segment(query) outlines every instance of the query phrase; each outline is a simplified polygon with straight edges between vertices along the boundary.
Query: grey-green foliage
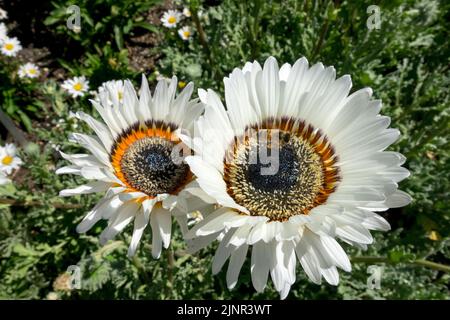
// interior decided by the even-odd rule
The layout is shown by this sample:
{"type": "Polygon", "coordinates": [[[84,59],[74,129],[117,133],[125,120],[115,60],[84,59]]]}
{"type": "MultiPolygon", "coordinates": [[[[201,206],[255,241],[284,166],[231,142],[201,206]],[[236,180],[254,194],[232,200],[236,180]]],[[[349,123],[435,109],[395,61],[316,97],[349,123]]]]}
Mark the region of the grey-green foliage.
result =
{"type": "MultiPolygon", "coordinates": [[[[180,79],[194,81],[198,87],[210,87],[223,94],[222,78],[233,69],[255,59],[261,62],[271,54],[281,62],[292,62],[304,55],[313,63],[320,61],[327,65],[335,65],[338,75],[352,74],[354,91],[368,85],[374,89],[374,96],[383,100],[383,113],[392,117],[392,126],[400,129],[403,137],[391,148],[407,155],[406,165],[413,175],[399,186],[415,199],[407,208],[387,211],[384,215],[390,222],[393,230],[386,233],[375,233],[375,243],[365,252],[343,245],[352,257],[371,256],[386,258],[380,291],[367,289],[368,263],[354,263],[352,273],[340,272],[341,282],[338,287],[311,284],[300,268],[288,299],[448,299],[449,274],[412,264],[414,259],[425,259],[449,265],[449,195],[450,185],[449,140],[449,63],[450,51],[448,47],[450,3],[443,1],[382,1],[378,3],[381,10],[381,29],[369,31],[366,26],[368,1],[346,1],[333,3],[328,1],[237,1],[225,0],[217,7],[199,7],[203,12],[201,22],[208,40],[207,47],[201,45],[195,32],[193,39],[187,43],[178,38],[175,30],[160,28],[166,39],[157,49],[161,54],[158,64],[163,75],[177,74],[180,79]]],[[[45,206],[0,206],[0,298],[45,298],[47,294],[56,290],[61,298],[174,299],[198,299],[219,298],[266,299],[279,297],[270,282],[264,293],[257,295],[251,285],[249,260],[244,264],[237,287],[231,292],[226,287],[224,271],[212,277],[211,264],[216,244],[192,256],[185,254],[185,244],[176,226],[170,252],[165,251],[159,260],[152,259],[149,245],[152,236],[146,231],[136,258],[130,260],[125,256],[131,228],[104,248],[99,246],[97,238],[105,224],[100,222],[86,235],[76,234],[75,227],[87,210],[99,199],[95,196],[84,196],[61,200],[56,196],[59,190],[82,183],[82,179],[71,176],[57,177],[53,170],[65,163],[47,146],[41,154],[27,157],[27,175],[13,187],[2,187],[2,193],[20,201],[41,201],[45,206]],[[53,281],[71,265],[77,264],[82,270],[82,289],[69,292],[53,288],[53,281]],[[49,204],[56,201],[82,206],[73,209],[55,208],[49,204]]],[[[74,129],[74,120],[67,120],[49,130],[38,129],[34,131],[40,141],[51,141],[62,146],[65,151],[76,151],[77,147],[67,142],[66,135],[74,129]]],[[[199,3],[192,1],[192,9],[196,9],[199,3]]],[[[187,18],[182,24],[193,24],[187,18]]],[[[79,107],[91,110],[86,104],[79,107]]]]}

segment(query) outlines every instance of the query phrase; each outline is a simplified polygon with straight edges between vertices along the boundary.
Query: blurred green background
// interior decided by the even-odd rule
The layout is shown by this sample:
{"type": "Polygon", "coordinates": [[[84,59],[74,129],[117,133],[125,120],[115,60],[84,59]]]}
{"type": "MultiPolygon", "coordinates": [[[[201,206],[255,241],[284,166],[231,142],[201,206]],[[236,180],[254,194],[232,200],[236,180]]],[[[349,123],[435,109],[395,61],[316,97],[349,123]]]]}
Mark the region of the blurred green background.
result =
{"type": "MultiPolygon", "coordinates": [[[[385,233],[375,232],[375,243],[365,252],[343,245],[354,261],[352,273],[340,272],[341,281],[338,287],[311,284],[300,268],[288,299],[449,299],[450,266],[449,233],[450,148],[449,59],[450,1],[279,1],[197,0],[193,1],[79,0],[77,4],[81,10],[81,31],[77,33],[66,28],[67,10],[72,1],[56,0],[52,1],[0,0],[0,7],[8,11],[8,35],[19,38],[24,48],[16,58],[0,57],[0,107],[32,143],[20,151],[25,164],[14,175],[12,184],[0,187],[0,299],[279,299],[270,282],[264,293],[256,294],[251,284],[249,261],[243,267],[238,285],[230,292],[226,287],[224,272],[212,277],[211,264],[215,245],[192,256],[185,253],[185,245],[177,228],[170,248],[157,260],[151,259],[150,232],[146,232],[136,257],[131,260],[125,257],[130,229],[104,247],[99,247],[98,236],[105,224],[100,222],[88,234],[78,235],[74,227],[99,198],[94,195],[59,199],[59,190],[81,184],[83,179],[75,176],[56,176],[54,170],[65,164],[54,147],[70,152],[78,149],[66,139],[69,133],[75,131],[90,132],[84,125],[69,117],[69,111],[83,110],[97,116],[86,97],[74,100],[62,91],[59,84],[65,79],[77,75],[86,75],[93,91],[106,80],[130,78],[138,86],[141,73],[146,73],[154,87],[157,79],[175,74],[184,82],[194,81],[197,88],[213,88],[223,94],[223,77],[247,61],[262,61],[272,54],[281,62],[292,62],[304,55],[311,63],[322,62],[326,65],[334,65],[339,76],[350,74],[353,80],[353,91],[367,86],[373,87],[375,97],[383,99],[382,113],[392,118],[392,126],[402,131],[401,139],[390,148],[407,156],[406,166],[413,174],[399,186],[415,199],[409,206],[381,213],[392,224],[392,231],[385,233]],[[190,7],[191,17],[186,17],[172,30],[160,24],[161,15],[168,9],[182,10],[190,7]],[[16,71],[20,64],[34,60],[43,70],[43,76],[33,81],[18,79],[16,71]],[[380,289],[368,289],[369,265],[384,266],[380,289]],[[66,270],[71,265],[79,265],[82,277],[81,289],[70,290],[66,270]],[[366,22],[373,13],[367,10],[371,4],[380,7],[381,29],[369,29],[366,22]],[[190,41],[183,41],[176,31],[183,26],[191,26],[193,33],[190,41]]],[[[0,125],[0,143],[15,142],[7,130],[0,125]]]]}

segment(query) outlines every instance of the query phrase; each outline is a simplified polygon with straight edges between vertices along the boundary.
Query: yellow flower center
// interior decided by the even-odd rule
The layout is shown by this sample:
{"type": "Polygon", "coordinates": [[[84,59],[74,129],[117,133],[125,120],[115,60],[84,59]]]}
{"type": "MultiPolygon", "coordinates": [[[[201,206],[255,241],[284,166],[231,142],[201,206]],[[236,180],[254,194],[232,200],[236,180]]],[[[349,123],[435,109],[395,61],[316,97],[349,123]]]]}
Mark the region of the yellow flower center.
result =
{"type": "Polygon", "coordinates": [[[36,74],[36,69],[32,68],[30,70],[29,68],[29,72],[28,70],[29,74],[35,75],[33,74],[36,74]]]}
{"type": "Polygon", "coordinates": [[[172,24],[176,23],[176,18],[174,16],[170,16],[168,19],[168,21],[171,25],[172,24]]]}
{"type": "Polygon", "coordinates": [[[81,91],[83,87],[81,83],[77,83],[73,85],[73,89],[77,91],[81,91]]]}
{"type": "Polygon", "coordinates": [[[2,164],[5,165],[10,165],[12,163],[13,159],[14,158],[8,155],[6,156],[2,159],[2,164]]]}
{"type": "Polygon", "coordinates": [[[184,31],[183,34],[185,38],[189,38],[190,34],[190,32],[188,31],[184,31]]]}
{"type": "Polygon", "coordinates": [[[4,46],[5,49],[9,51],[13,50],[14,48],[14,44],[10,43],[6,43],[4,46]]]}

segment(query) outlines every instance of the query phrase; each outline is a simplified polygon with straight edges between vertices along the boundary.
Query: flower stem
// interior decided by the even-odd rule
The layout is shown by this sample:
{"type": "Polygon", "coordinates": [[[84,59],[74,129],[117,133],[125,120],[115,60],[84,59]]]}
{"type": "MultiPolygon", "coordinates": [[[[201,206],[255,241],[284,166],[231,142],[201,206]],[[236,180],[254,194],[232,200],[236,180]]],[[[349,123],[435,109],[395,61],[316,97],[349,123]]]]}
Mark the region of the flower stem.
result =
{"type": "Polygon", "coordinates": [[[143,278],[143,279],[146,284],[150,284],[151,282],[151,280],[148,275],[144,266],[141,261],[137,255],[135,255],[134,257],[133,255],[132,261],[133,265],[140,271],[139,273],[143,278]]]}
{"type": "Polygon", "coordinates": [[[313,51],[311,61],[312,61],[319,55],[323,45],[325,37],[328,31],[329,23],[329,21],[327,17],[323,25],[322,26],[319,39],[313,51]]]}
{"type": "MultiPolygon", "coordinates": [[[[408,263],[419,266],[422,266],[436,270],[450,273],[450,266],[430,261],[423,259],[418,259],[408,262],[398,262],[401,263],[408,263]]],[[[385,257],[369,256],[363,256],[361,257],[353,257],[352,256],[351,261],[355,263],[378,263],[397,264],[385,257]]]]}
{"type": "Polygon", "coordinates": [[[173,288],[173,271],[175,263],[174,260],[174,252],[170,246],[169,247],[166,252],[167,256],[167,274],[168,280],[166,288],[167,290],[166,294],[166,298],[170,298],[171,293],[173,288]]]}
{"type": "Polygon", "coordinates": [[[52,206],[57,209],[75,209],[83,207],[81,204],[74,204],[68,203],[54,202],[48,203],[37,201],[31,200],[33,201],[22,201],[13,199],[1,198],[0,199],[0,205],[4,204],[5,205],[15,206],[18,207],[28,207],[41,206],[45,206],[47,205],[52,206]]]}
{"type": "Polygon", "coordinates": [[[191,13],[191,16],[195,26],[198,35],[199,41],[208,60],[207,66],[211,74],[211,77],[220,83],[222,80],[219,73],[214,69],[217,65],[214,58],[213,53],[208,43],[207,37],[200,20],[198,13],[198,8],[192,5],[190,9],[191,13]]]}
{"type": "Polygon", "coordinates": [[[205,53],[207,53],[208,57],[211,58],[210,53],[211,53],[206,36],[206,35],[202,26],[200,20],[198,16],[198,12],[196,8],[191,8],[192,15],[191,15],[195,25],[199,38],[200,43],[204,49],[205,53]]]}
{"type": "Polygon", "coordinates": [[[3,111],[0,107],[0,121],[16,141],[24,148],[28,145],[29,142],[28,142],[24,133],[16,126],[11,118],[3,112],[3,111]]]}

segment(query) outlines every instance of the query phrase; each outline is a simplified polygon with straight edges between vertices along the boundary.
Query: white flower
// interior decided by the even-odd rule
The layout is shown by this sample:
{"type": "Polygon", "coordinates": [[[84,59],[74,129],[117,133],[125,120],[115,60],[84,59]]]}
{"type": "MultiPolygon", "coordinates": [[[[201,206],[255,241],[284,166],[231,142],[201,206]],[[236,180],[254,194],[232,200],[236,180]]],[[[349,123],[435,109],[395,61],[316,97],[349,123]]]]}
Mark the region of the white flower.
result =
{"type": "Polygon", "coordinates": [[[178,33],[181,38],[182,39],[186,41],[190,39],[191,35],[191,30],[189,26],[184,26],[184,27],[178,30],[178,33]]]}
{"type": "Polygon", "coordinates": [[[7,29],[5,24],[4,23],[0,23],[0,45],[6,38],[7,40],[7,29]]]}
{"type": "Polygon", "coordinates": [[[3,10],[5,9],[0,8],[0,20],[3,20],[8,18],[8,14],[7,11],[3,10]]]}
{"type": "Polygon", "coordinates": [[[18,54],[16,53],[22,49],[22,47],[20,43],[16,37],[11,38],[7,37],[6,36],[1,43],[1,51],[3,55],[15,57],[18,54]]]}
{"type": "Polygon", "coordinates": [[[100,240],[102,244],[113,238],[134,220],[134,228],[128,255],[134,255],[145,228],[150,224],[152,232],[152,254],[156,259],[160,256],[162,247],[167,248],[170,244],[172,221],[172,215],[178,220],[178,216],[186,217],[186,213],[196,209],[190,205],[190,199],[202,193],[190,171],[188,165],[176,158],[182,146],[177,134],[176,130],[192,130],[193,122],[203,110],[203,106],[196,100],[190,100],[193,89],[191,82],[176,98],[177,80],[174,76],[169,84],[164,81],[159,81],[152,97],[146,78],[143,75],[141,88],[138,96],[129,80],[123,81],[123,103],[111,98],[117,95],[114,86],[105,86],[110,95],[100,95],[100,102],[91,101],[105,123],[103,123],[82,112],[76,114],[78,118],[86,122],[96,134],[96,136],[75,133],[70,136],[70,140],[78,143],[88,150],[88,154],[61,154],[71,165],[58,169],[57,174],[67,173],[79,175],[91,181],[84,185],[61,191],[60,196],[68,196],[98,192],[105,192],[105,196],[86,216],[77,228],[77,232],[85,232],[101,219],[108,219],[108,227],[101,233],[100,240]]]}
{"type": "Polygon", "coordinates": [[[312,282],[320,284],[323,277],[330,284],[337,285],[339,281],[338,267],[346,271],[352,270],[349,258],[335,239],[364,248],[374,240],[368,230],[390,230],[389,222],[374,212],[407,205],[412,199],[405,193],[398,190],[398,182],[409,176],[409,171],[400,166],[406,161],[400,153],[383,150],[399,138],[399,130],[388,128],[391,118],[379,115],[381,100],[371,100],[372,90],[368,88],[359,90],[350,95],[351,79],[348,74],[336,80],[334,67],[325,68],[320,62],[309,68],[306,58],[299,59],[293,66],[286,64],[279,68],[275,58],[269,57],[262,68],[257,62],[247,63],[243,69],[236,69],[224,80],[226,110],[215,91],[199,91],[200,98],[206,105],[204,114],[195,124],[195,139],[181,135],[183,141],[194,148],[196,155],[185,158],[202,189],[222,206],[190,230],[185,238],[197,240],[191,250],[201,249],[215,238],[222,239],[212,265],[213,274],[218,273],[228,258],[227,284],[230,289],[234,286],[251,245],[251,277],[254,288],[259,292],[264,291],[269,273],[277,291],[285,299],[296,278],[297,259],[312,282]]]}
{"type": "Polygon", "coordinates": [[[22,160],[16,155],[17,150],[14,144],[7,144],[3,147],[0,146],[0,171],[6,174],[7,175],[11,174],[13,170],[18,169],[21,164],[22,164],[22,160]]]}
{"type": "Polygon", "coordinates": [[[20,78],[26,78],[24,77],[31,78],[35,78],[39,76],[40,72],[39,67],[32,63],[27,63],[19,67],[18,74],[20,78]]]}
{"type": "Polygon", "coordinates": [[[112,80],[104,83],[98,88],[98,93],[97,100],[109,101],[110,104],[118,105],[123,103],[124,85],[124,81],[120,80],[112,80]]]}
{"type": "Polygon", "coordinates": [[[191,17],[191,12],[189,8],[185,7],[182,12],[185,17],[191,17]]]}
{"type": "Polygon", "coordinates": [[[4,185],[10,183],[11,181],[12,180],[8,179],[4,173],[0,171],[0,185],[4,185]]]}
{"type": "Polygon", "coordinates": [[[84,96],[84,95],[89,89],[89,81],[87,81],[85,76],[80,76],[82,77],[75,77],[71,79],[65,80],[62,86],[73,98],[80,96],[84,96]]]}
{"type": "Polygon", "coordinates": [[[179,12],[175,10],[167,10],[163,15],[161,19],[161,21],[165,27],[169,28],[173,28],[176,27],[177,24],[181,18],[181,16],[179,12]]]}

